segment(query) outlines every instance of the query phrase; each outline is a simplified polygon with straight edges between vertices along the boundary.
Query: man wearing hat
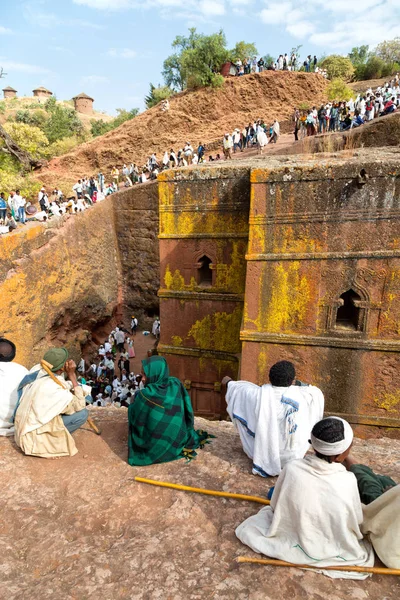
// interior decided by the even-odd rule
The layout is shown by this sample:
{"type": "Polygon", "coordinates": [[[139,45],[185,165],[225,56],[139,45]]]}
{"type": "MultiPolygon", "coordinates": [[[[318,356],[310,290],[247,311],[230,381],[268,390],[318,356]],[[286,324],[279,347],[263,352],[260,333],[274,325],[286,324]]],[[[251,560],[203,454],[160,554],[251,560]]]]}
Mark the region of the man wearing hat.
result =
{"type": "Polygon", "coordinates": [[[29,373],[21,382],[18,389],[19,399],[15,417],[15,441],[25,454],[48,458],[75,455],[77,450],[71,434],[85,423],[88,417],[88,412],[86,408],[85,396],[90,393],[90,387],[79,385],[76,375],[76,365],[74,361],[68,359],[68,351],[64,348],[52,348],[46,352],[40,364],[33,367],[29,373]],[[67,375],[69,382],[63,376],[67,375]]]}
{"type": "Polygon", "coordinates": [[[17,403],[17,392],[20,381],[24,378],[28,371],[25,367],[13,361],[16,353],[16,348],[14,343],[4,338],[0,337],[0,428],[0,436],[10,436],[14,434],[14,426],[12,417],[17,403]]]}

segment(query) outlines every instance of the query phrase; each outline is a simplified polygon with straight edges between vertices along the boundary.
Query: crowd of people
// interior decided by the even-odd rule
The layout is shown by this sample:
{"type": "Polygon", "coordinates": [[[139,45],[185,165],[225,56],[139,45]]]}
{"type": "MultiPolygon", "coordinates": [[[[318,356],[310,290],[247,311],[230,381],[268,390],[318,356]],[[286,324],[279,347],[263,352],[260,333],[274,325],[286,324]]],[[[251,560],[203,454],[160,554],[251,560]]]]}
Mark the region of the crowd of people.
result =
{"type": "MultiPolygon", "coordinates": [[[[243,380],[235,381],[226,376],[221,382],[228,413],[235,427],[244,452],[250,458],[253,475],[278,478],[269,492],[270,506],[263,507],[259,513],[251,516],[237,527],[236,534],[240,541],[257,553],[301,565],[307,564],[334,578],[366,579],[364,568],[373,566],[376,552],[383,563],[390,568],[400,568],[399,536],[400,532],[400,487],[389,476],[377,474],[351,456],[354,435],[350,424],[341,417],[324,417],[324,397],[321,389],[298,380],[293,363],[283,360],[271,365],[268,382],[260,386],[243,380]],[[341,572],[324,568],[344,565],[362,567],[359,572],[341,572]]],[[[130,342],[137,331],[137,321],[133,316],[130,331],[117,326],[99,349],[99,364],[94,363],[93,379],[86,381],[84,364],[77,367],[65,348],[50,348],[30,371],[14,362],[16,347],[10,340],[0,337],[0,435],[14,435],[15,442],[24,454],[44,458],[72,456],[78,451],[72,434],[87,422],[93,428],[87,404],[127,406],[128,448],[128,463],[135,467],[170,462],[184,457],[188,462],[214,437],[206,431],[195,429],[193,411],[189,395],[181,381],[171,376],[166,359],[153,353],[143,360],[140,377],[129,372],[129,361],[134,351],[130,342]],[[96,386],[105,372],[106,399],[96,386]],[[116,376],[114,358],[118,351],[120,355],[119,365],[120,377],[116,376]]],[[[153,329],[159,331],[159,322],[153,329]]]]}
{"type": "MultiPolygon", "coordinates": [[[[39,192],[37,199],[38,207],[22,195],[18,189],[10,192],[7,199],[4,192],[0,192],[0,234],[5,234],[30,221],[44,221],[67,214],[76,214],[84,211],[119,190],[121,186],[129,187],[155,179],[162,170],[231,159],[233,154],[256,148],[261,155],[268,143],[276,143],[280,136],[280,125],[277,119],[267,125],[264,119],[260,118],[224,134],[222,141],[222,152],[210,153],[206,157],[206,146],[201,142],[195,147],[188,140],[177,152],[172,148],[166,150],[160,159],[154,151],[141,168],[136,163],[124,164],[121,169],[114,165],[109,175],[107,184],[102,170],[95,176],[84,176],[76,181],[69,193],[64,194],[59,188],[52,189],[51,195],[43,186],[39,192]]],[[[400,96],[399,73],[392,80],[373,90],[369,89],[363,94],[358,94],[356,98],[348,101],[329,102],[308,109],[294,108],[293,119],[295,141],[321,133],[344,131],[359,127],[375,118],[393,113],[400,108],[400,96]]],[[[277,63],[277,69],[292,68],[293,60],[281,55],[277,63]]],[[[307,59],[307,68],[318,69],[315,56],[312,60],[310,55],[307,59]]]]}
{"type": "Polygon", "coordinates": [[[400,94],[399,75],[397,74],[392,80],[379,87],[374,91],[370,88],[363,94],[358,94],[356,98],[349,101],[330,102],[322,104],[318,109],[315,105],[312,109],[302,111],[296,107],[293,116],[295,140],[308,136],[312,136],[321,133],[344,131],[356,128],[379,117],[388,115],[396,111],[400,105],[400,94]]]}
{"type": "Polygon", "coordinates": [[[290,56],[286,53],[284,54],[280,54],[276,61],[270,60],[267,62],[264,57],[250,56],[243,60],[239,59],[234,63],[236,76],[242,76],[257,72],[261,73],[265,70],[274,71],[296,71],[303,67],[306,72],[314,72],[326,77],[328,76],[326,70],[318,67],[318,60],[316,56],[308,55],[301,65],[299,62],[297,54],[293,51],[290,56]]]}
{"type": "MultiPolygon", "coordinates": [[[[78,366],[78,371],[83,379],[91,388],[91,398],[87,398],[87,403],[99,406],[113,405],[119,407],[123,406],[128,407],[131,403],[137,390],[143,389],[142,373],[134,373],[131,367],[131,360],[136,357],[134,341],[138,327],[138,318],[132,315],[130,327],[130,332],[121,324],[114,329],[99,347],[96,358],[88,367],[83,357],[78,366]]],[[[144,330],[143,335],[153,335],[156,340],[152,352],[156,351],[160,333],[160,319],[156,317],[152,326],[152,332],[144,330]]]]}

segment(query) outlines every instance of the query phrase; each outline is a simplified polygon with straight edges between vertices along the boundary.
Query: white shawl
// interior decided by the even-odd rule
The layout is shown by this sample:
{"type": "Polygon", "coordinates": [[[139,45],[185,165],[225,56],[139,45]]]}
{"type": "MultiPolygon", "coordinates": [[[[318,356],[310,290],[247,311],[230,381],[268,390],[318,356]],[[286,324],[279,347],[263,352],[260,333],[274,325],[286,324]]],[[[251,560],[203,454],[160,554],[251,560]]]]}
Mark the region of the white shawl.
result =
{"type": "Polygon", "coordinates": [[[364,520],[362,526],[362,530],[364,534],[369,534],[370,539],[377,554],[383,563],[389,568],[400,569],[400,484],[390,490],[384,493],[378,498],[367,506],[363,506],[364,520]]]}
{"type": "Polygon", "coordinates": [[[226,397],[227,410],[239,433],[244,451],[253,461],[253,474],[257,474],[265,477],[278,475],[285,464],[291,460],[303,457],[309,448],[309,440],[312,427],[323,417],[324,405],[324,398],[322,392],[314,386],[303,386],[275,387],[271,385],[258,386],[252,383],[244,381],[229,381],[226,397]]]}
{"type": "Polygon", "coordinates": [[[17,391],[19,384],[28,372],[28,370],[23,366],[13,362],[0,362],[0,436],[10,436],[14,434],[14,427],[12,418],[18,399],[17,391]]]}
{"type": "MultiPolygon", "coordinates": [[[[304,459],[293,461],[285,467],[277,482],[270,505],[264,508],[257,514],[249,518],[236,529],[236,536],[255,552],[296,564],[308,564],[318,567],[342,565],[374,566],[374,552],[368,541],[364,540],[360,528],[362,517],[362,509],[355,476],[338,463],[329,464],[313,455],[309,455],[304,459]]],[[[335,571],[322,571],[330,578],[365,579],[368,575],[335,571]]]]}

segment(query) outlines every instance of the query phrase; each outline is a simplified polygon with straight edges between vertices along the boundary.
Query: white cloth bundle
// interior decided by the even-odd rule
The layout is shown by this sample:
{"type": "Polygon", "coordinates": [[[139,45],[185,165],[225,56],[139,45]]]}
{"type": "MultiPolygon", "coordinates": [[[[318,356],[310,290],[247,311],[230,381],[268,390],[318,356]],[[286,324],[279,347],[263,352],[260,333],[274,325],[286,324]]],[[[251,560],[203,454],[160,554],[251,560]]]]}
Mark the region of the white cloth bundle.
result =
{"type": "Polygon", "coordinates": [[[17,392],[19,384],[28,372],[28,370],[23,366],[13,362],[0,362],[0,436],[10,436],[14,434],[14,425],[12,419],[17,402],[18,396],[17,392]]]}

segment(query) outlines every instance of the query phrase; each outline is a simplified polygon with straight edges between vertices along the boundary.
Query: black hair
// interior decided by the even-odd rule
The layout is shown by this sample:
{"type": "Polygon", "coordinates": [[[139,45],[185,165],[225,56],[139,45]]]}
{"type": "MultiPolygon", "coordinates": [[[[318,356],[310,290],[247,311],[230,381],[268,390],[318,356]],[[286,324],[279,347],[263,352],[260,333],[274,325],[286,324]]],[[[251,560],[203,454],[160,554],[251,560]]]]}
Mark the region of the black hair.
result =
{"type": "MultiPolygon", "coordinates": [[[[329,443],[333,443],[341,441],[345,439],[344,426],[343,422],[338,419],[328,417],[323,419],[315,424],[312,430],[312,435],[319,440],[329,443]]],[[[333,456],[326,456],[314,450],[318,458],[322,459],[330,463],[332,462],[333,456]]]]}
{"type": "Polygon", "coordinates": [[[270,382],[273,386],[282,387],[288,387],[292,384],[296,374],[294,364],[288,361],[279,361],[272,366],[269,372],[269,378],[270,382]]]}
{"type": "Polygon", "coordinates": [[[0,362],[11,362],[15,358],[16,352],[16,347],[14,343],[0,336],[0,362]]]}

